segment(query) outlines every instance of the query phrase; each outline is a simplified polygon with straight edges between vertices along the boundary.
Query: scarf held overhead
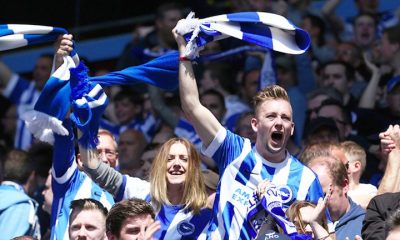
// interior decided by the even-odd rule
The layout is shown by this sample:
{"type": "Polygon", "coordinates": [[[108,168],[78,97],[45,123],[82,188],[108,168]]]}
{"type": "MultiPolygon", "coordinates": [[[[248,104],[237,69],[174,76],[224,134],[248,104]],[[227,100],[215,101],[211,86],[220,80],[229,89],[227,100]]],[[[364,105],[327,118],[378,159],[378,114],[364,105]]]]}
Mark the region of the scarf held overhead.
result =
{"type": "Polygon", "coordinates": [[[307,32],[297,27],[285,18],[276,14],[261,12],[244,12],[220,15],[203,19],[195,19],[193,11],[185,19],[179,21],[176,28],[177,32],[183,36],[187,42],[185,55],[191,59],[197,57],[201,48],[209,42],[222,39],[229,37],[234,37],[253,44],[280,52],[291,54],[302,54],[310,47],[310,38],[307,32]]]}

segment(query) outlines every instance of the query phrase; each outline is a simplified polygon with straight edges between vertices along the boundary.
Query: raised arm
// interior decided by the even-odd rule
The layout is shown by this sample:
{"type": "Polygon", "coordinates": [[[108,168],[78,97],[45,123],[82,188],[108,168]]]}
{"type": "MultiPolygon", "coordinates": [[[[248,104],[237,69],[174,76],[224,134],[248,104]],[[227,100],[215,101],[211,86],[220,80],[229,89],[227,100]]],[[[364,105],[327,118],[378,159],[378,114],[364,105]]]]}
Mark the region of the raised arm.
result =
{"type": "MultiPolygon", "coordinates": [[[[179,90],[182,108],[187,117],[191,122],[196,130],[197,133],[202,141],[204,146],[207,147],[212,141],[222,126],[212,113],[200,103],[199,94],[196,81],[193,70],[191,61],[187,60],[181,59],[179,63],[179,90]]],[[[174,28],[172,31],[178,45],[180,56],[184,56],[184,54],[186,43],[182,36],[180,36],[174,28]]]]}
{"type": "Polygon", "coordinates": [[[363,54],[363,55],[365,63],[366,63],[367,67],[371,70],[372,74],[371,78],[361,97],[359,102],[359,106],[360,108],[369,109],[373,109],[375,106],[376,101],[376,97],[379,86],[379,81],[381,76],[380,69],[372,63],[366,53],[363,54]]]}
{"type": "Polygon", "coordinates": [[[399,125],[390,126],[387,131],[380,134],[382,150],[385,156],[387,153],[387,163],[383,178],[382,179],[378,189],[378,195],[387,192],[395,192],[399,191],[400,185],[400,178],[399,174],[400,166],[400,129],[399,125]]]}

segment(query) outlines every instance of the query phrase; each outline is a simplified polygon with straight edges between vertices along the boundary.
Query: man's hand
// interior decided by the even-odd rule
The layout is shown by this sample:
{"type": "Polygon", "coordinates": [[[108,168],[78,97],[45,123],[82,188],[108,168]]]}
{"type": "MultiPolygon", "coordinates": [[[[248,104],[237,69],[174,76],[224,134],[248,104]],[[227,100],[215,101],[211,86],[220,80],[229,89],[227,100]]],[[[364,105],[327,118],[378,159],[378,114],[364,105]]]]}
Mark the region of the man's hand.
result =
{"type": "Polygon", "coordinates": [[[399,125],[390,125],[386,131],[379,134],[381,149],[382,152],[386,155],[388,154],[394,149],[400,150],[400,129],[399,125]]]}
{"type": "MultiPolygon", "coordinates": [[[[172,31],[172,33],[177,43],[178,47],[178,49],[181,55],[185,52],[186,45],[186,41],[185,40],[177,31],[176,26],[172,31]]],[[[185,19],[182,19],[178,21],[177,26],[181,21],[185,21],[185,19]]]]}
{"type": "Polygon", "coordinates": [[[65,34],[61,36],[60,35],[55,45],[55,69],[58,69],[63,63],[63,57],[67,56],[70,54],[73,49],[73,40],[72,42],[73,36],[70,34],[65,34]]]}

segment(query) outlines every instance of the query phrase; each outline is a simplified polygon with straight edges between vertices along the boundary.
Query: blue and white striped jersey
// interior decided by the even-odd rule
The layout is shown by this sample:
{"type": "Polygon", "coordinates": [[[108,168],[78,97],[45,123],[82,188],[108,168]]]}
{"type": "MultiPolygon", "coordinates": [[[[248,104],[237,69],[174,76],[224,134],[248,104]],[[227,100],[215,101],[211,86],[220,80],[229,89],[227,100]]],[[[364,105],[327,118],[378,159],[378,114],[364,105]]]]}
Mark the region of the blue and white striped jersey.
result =
{"type": "Polygon", "coordinates": [[[221,128],[216,137],[207,149],[203,149],[203,153],[207,156],[212,157],[218,165],[221,177],[216,196],[214,206],[214,216],[211,222],[208,235],[214,239],[250,239],[250,223],[246,218],[250,207],[256,204],[256,191],[258,184],[263,180],[268,179],[272,181],[281,192],[283,207],[285,211],[295,200],[308,200],[313,202],[317,202],[319,198],[323,196],[323,192],[317,177],[310,169],[288,153],[286,159],[280,163],[272,163],[262,158],[251,144],[249,140],[241,137],[223,128],[221,128]]]}
{"type": "MultiPolygon", "coordinates": [[[[161,225],[161,229],[154,234],[154,239],[179,240],[188,239],[205,239],[211,217],[212,217],[212,211],[206,208],[202,209],[199,214],[193,215],[190,209],[186,209],[184,205],[163,205],[158,213],[156,213],[156,220],[160,221],[161,225]]],[[[150,186],[149,182],[136,178],[125,175],[123,177],[123,182],[116,197],[116,201],[118,201],[134,197],[143,199],[151,203],[150,192],[150,186]]]]}
{"type": "Polygon", "coordinates": [[[78,169],[75,159],[75,153],[73,141],[73,135],[70,120],[64,121],[64,125],[71,134],[68,136],[62,136],[55,134],[54,150],[53,155],[52,178],[53,202],[51,211],[51,239],[69,239],[68,232],[70,209],[70,205],[73,200],[87,198],[95,199],[99,201],[109,210],[114,203],[113,196],[101,188],[95,183],[83,172],[78,169]]]}
{"type": "Polygon", "coordinates": [[[27,150],[31,145],[33,138],[31,133],[26,127],[24,121],[19,117],[24,113],[28,111],[33,109],[36,102],[40,95],[40,91],[35,88],[35,82],[26,80],[18,75],[14,74],[11,78],[3,92],[3,95],[7,98],[14,104],[17,106],[18,117],[15,136],[14,145],[15,148],[20,149],[27,150]]]}
{"type": "Polygon", "coordinates": [[[100,123],[100,127],[109,131],[118,139],[119,139],[119,135],[123,132],[128,129],[133,129],[141,131],[144,135],[147,141],[147,142],[151,142],[152,139],[159,125],[160,121],[154,117],[154,115],[150,113],[148,113],[144,119],[135,119],[130,123],[125,125],[121,125],[113,123],[105,119],[101,119],[100,123]]]}

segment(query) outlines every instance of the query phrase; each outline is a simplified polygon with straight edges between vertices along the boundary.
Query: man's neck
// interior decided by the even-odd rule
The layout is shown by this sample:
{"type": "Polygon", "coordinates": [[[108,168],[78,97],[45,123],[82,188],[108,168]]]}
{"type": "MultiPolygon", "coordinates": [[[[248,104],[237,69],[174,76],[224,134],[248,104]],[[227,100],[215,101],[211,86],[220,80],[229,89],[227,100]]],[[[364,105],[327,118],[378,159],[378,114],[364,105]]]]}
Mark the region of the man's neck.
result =
{"type": "Polygon", "coordinates": [[[256,148],[257,152],[266,160],[269,162],[274,163],[279,163],[283,162],[286,158],[287,157],[287,153],[286,150],[280,151],[282,152],[275,153],[271,153],[267,150],[265,149],[261,149],[264,151],[259,151],[256,146],[256,148]]]}
{"type": "Polygon", "coordinates": [[[349,188],[350,190],[354,190],[358,188],[359,184],[359,176],[351,175],[349,175],[349,188]]]}
{"type": "Polygon", "coordinates": [[[337,221],[345,214],[350,210],[350,203],[348,197],[346,197],[346,201],[344,201],[344,202],[341,206],[341,207],[338,212],[331,212],[331,217],[333,222],[335,222],[337,221]]]}

